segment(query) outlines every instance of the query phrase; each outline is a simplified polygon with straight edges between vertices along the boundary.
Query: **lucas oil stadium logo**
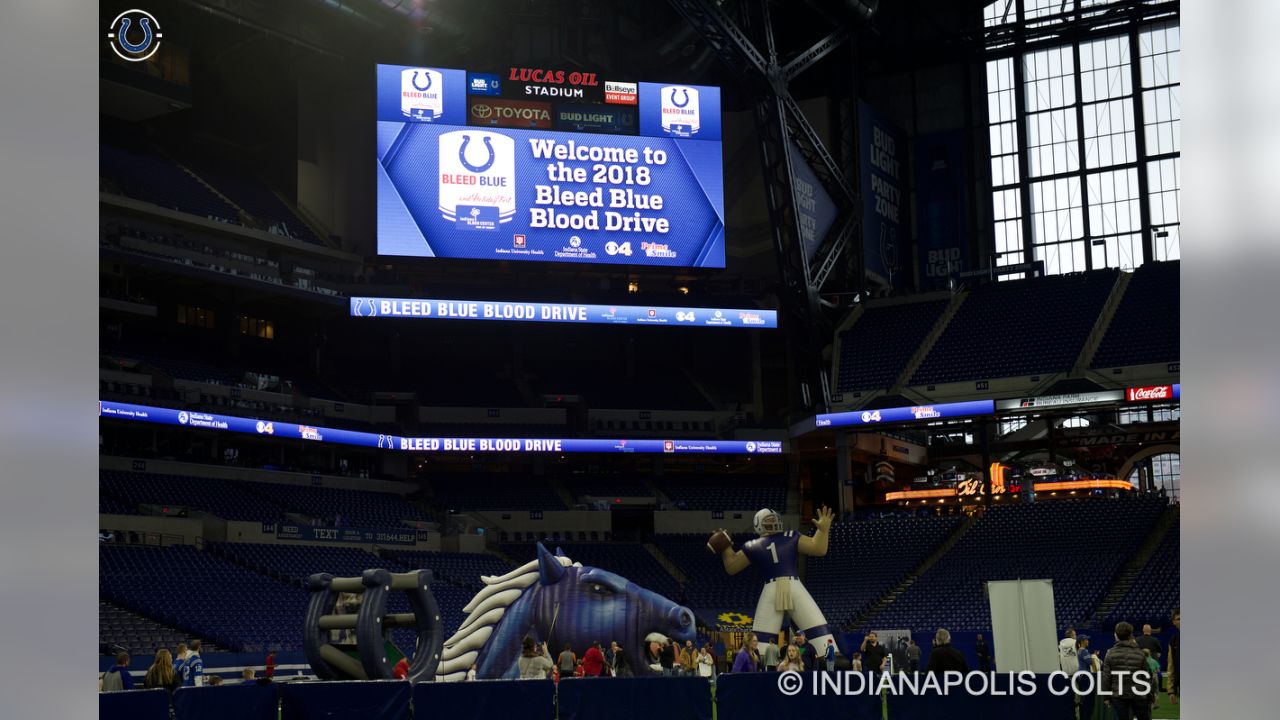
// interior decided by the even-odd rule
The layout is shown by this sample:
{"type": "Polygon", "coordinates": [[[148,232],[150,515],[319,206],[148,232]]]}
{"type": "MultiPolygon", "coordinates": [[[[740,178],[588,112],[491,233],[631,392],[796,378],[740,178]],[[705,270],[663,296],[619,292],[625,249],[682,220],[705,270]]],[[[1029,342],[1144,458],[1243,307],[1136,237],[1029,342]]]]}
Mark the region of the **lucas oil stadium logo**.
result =
{"type": "Polygon", "coordinates": [[[660,91],[661,128],[666,133],[680,137],[690,137],[700,131],[699,92],[696,88],[681,86],[664,86],[660,91]]]}
{"type": "Polygon", "coordinates": [[[425,68],[407,68],[401,71],[401,113],[408,119],[428,122],[438,120],[443,111],[443,78],[440,72],[425,68]]]}
{"type": "Polygon", "coordinates": [[[140,62],[149,59],[159,48],[162,36],[159,23],[155,17],[147,11],[138,9],[129,9],[117,15],[110,25],[107,35],[109,45],[120,58],[132,62],[140,62]]]}
{"type": "Polygon", "coordinates": [[[439,139],[439,209],[444,219],[455,224],[458,230],[496,230],[500,223],[510,222],[515,214],[515,142],[512,138],[493,132],[473,130],[462,130],[442,134],[439,139]]]}

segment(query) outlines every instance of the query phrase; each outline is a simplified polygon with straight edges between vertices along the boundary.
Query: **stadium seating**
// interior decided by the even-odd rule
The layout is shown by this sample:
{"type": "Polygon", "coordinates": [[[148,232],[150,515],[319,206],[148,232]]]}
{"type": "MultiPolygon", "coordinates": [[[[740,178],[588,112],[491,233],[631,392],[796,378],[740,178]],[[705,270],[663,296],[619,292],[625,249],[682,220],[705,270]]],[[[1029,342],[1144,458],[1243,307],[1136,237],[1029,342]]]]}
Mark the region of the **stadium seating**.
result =
{"type": "Polygon", "coordinates": [[[173,475],[107,470],[100,470],[100,495],[112,498],[118,503],[115,507],[148,504],[205,511],[223,519],[254,521],[280,519],[284,517],[283,508],[230,481],[214,478],[201,478],[173,475]]]}
{"type": "Polygon", "coordinates": [[[238,168],[228,167],[218,167],[206,161],[188,163],[194,173],[252,216],[270,232],[314,244],[323,244],[310,227],[269,188],[264,184],[252,178],[248,172],[238,168]]]}
{"type": "MultiPolygon", "coordinates": [[[[695,534],[667,534],[654,536],[654,542],[688,578],[684,588],[688,606],[699,610],[704,609],[741,611],[754,609],[759,595],[759,580],[752,571],[745,571],[732,576],[725,573],[721,559],[707,550],[708,533],[695,534]]],[[[736,547],[755,536],[751,534],[741,534],[732,536],[736,547]]]]}
{"type": "Polygon", "coordinates": [[[435,495],[436,504],[448,510],[565,510],[565,504],[555,492],[545,478],[532,478],[492,474],[485,476],[452,476],[443,474],[430,477],[430,484],[435,495]]]}
{"type": "Polygon", "coordinates": [[[646,482],[641,478],[623,475],[600,475],[592,474],[564,478],[563,483],[571,495],[576,499],[586,496],[598,498],[629,497],[650,497],[654,494],[646,482]]]}
{"type": "Polygon", "coordinates": [[[107,144],[100,144],[100,174],[111,181],[125,195],[167,208],[202,217],[227,222],[236,222],[239,215],[238,211],[194,177],[172,161],[140,145],[126,147],[107,144]]]}
{"type": "Polygon", "coordinates": [[[1175,362],[1179,360],[1180,274],[1180,261],[1146,263],[1136,270],[1092,362],[1094,368],[1104,368],[1163,362],[1175,362]]]}
{"type": "Polygon", "coordinates": [[[342,526],[357,528],[404,528],[407,521],[430,521],[429,513],[396,494],[325,487],[253,482],[242,484],[251,491],[291,511],[332,523],[340,516],[342,526]]]}
{"type": "Polygon", "coordinates": [[[179,630],[237,652],[272,647],[282,650],[298,650],[307,597],[301,588],[257,573],[210,552],[204,552],[185,544],[165,548],[104,545],[99,547],[99,585],[101,598],[179,630]]]}
{"type": "Polygon", "coordinates": [[[969,294],[910,380],[911,385],[937,384],[979,379],[1045,374],[1069,371],[1076,360],[1118,277],[1118,270],[1102,270],[1083,273],[980,285],[969,294]]]}
{"type": "Polygon", "coordinates": [[[1173,521],[1148,561],[1136,577],[1132,586],[1104,621],[1105,626],[1123,620],[1140,627],[1146,622],[1158,627],[1168,622],[1171,610],[1180,606],[1180,513],[1175,515],[1173,521]]]}
{"type": "Polygon", "coordinates": [[[670,498],[677,508],[687,510],[747,510],[754,511],[767,507],[782,511],[786,510],[786,480],[771,476],[743,476],[735,475],[714,477],[698,476],[664,476],[658,480],[659,488],[670,498]]]}
{"type": "Polygon", "coordinates": [[[838,392],[889,388],[933,327],[948,304],[947,299],[873,307],[869,306],[850,328],[840,334],[841,346],[838,392]]]}
{"type": "Polygon", "coordinates": [[[983,589],[985,581],[1025,578],[1052,578],[1054,585],[1055,609],[1060,627],[1074,625],[1091,616],[1124,562],[1138,550],[1166,503],[1155,495],[1118,498],[1087,498],[993,507],[975,521],[964,537],[888,606],[869,621],[872,626],[923,631],[938,627],[964,631],[990,630],[990,616],[983,589]]]}
{"type": "Polygon", "coordinates": [[[827,616],[829,624],[844,627],[873,606],[876,601],[900,582],[933,552],[960,524],[960,516],[930,516],[909,518],[893,517],[840,522],[833,525],[827,556],[808,559],[806,586],[827,616]]]}
{"type": "MultiPolygon", "coordinates": [[[[161,647],[172,649],[179,643],[188,641],[190,635],[174,628],[163,625],[143,616],[100,599],[98,608],[99,628],[99,643],[103,646],[118,646],[127,650],[130,654],[139,656],[152,654],[161,647]]],[[[205,651],[212,652],[220,651],[216,645],[208,644],[205,651]]]]}

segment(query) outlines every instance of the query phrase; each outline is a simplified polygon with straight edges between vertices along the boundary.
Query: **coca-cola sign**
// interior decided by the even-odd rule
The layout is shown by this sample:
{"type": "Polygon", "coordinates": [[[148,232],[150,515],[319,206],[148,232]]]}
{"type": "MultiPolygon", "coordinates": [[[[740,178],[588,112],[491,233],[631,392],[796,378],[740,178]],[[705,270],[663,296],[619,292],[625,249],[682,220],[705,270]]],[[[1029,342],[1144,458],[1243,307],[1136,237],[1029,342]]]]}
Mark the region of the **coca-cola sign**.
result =
{"type": "Polygon", "coordinates": [[[1159,386],[1148,386],[1144,387],[1128,388],[1126,392],[1126,400],[1132,402],[1144,402],[1173,399],[1173,385],[1161,385],[1159,386]]]}

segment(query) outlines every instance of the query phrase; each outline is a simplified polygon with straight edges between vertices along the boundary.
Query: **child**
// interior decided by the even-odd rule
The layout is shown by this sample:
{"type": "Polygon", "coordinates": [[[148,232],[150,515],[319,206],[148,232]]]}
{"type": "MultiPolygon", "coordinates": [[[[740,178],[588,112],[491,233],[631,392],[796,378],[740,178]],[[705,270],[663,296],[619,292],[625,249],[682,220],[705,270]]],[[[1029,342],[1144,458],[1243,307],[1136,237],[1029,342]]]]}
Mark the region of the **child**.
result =
{"type": "Polygon", "coordinates": [[[1151,675],[1151,680],[1153,688],[1151,695],[1150,702],[1153,710],[1158,708],[1158,699],[1160,670],[1158,661],[1152,657],[1149,650],[1143,649],[1146,666],[1151,675]]]}

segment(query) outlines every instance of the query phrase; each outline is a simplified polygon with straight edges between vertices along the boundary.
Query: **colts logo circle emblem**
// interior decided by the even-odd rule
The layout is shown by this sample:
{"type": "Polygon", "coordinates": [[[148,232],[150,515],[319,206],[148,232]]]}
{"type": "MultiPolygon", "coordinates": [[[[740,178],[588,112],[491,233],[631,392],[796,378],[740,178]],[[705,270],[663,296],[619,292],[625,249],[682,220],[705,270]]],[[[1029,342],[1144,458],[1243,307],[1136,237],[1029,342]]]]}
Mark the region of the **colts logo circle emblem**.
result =
{"type": "Polygon", "coordinates": [[[129,9],[117,15],[110,25],[107,35],[108,41],[113,50],[118,56],[127,61],[138,62],[148,60],[158,49],[163,35],[160,30],[160,24],[152,14],[142,9],[129,9]]]}

